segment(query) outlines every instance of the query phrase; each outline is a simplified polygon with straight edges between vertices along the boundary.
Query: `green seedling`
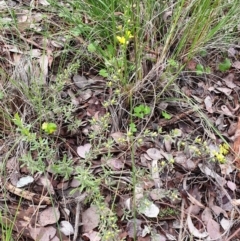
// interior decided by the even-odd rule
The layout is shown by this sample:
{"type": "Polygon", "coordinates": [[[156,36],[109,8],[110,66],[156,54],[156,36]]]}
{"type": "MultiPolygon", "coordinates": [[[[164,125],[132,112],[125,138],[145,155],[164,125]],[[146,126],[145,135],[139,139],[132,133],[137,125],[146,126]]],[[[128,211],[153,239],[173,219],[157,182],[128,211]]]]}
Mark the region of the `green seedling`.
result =
{"type": "Polygon", "coordinates": [[[106,69],[102,69],[99,71],[99,75],[101,75],[103,77],[108,77],[108,73],[106,69]]]}
{"type": "Polygon", "coordinates": [[[137,129],[135,124],[134,123],[130,123],[129,126],[130,131],[133,133],[137,132],[137,129]]]}
{"type": "Polygon", "coordinates": [[[172,116],[168,113],[166,111],[162,111],[162,116],[165,117],[163,118],[168,120],[172,118],[172,116]]]}
{"type": "Polygon", "coordinates": [[[198,75],[202,75],[204,72],[204,66],[200,64],[197,64],[196,69],[196,74],[198,75]]]}
{"type": "Polygon", "coordinates": [[[201,50],[199,54],[200,54],[201,57],[206,57],[207,55],[207,51],[205,50],[201,50]]]}
{"type": "Polygon", "coordinates": [[[229,59],[227,58],[222,62],[220,63],[218,67],[221,72],[225,72],[229,70],[231,66],[231,63],[229,59]]]}
{"type": "Polygon", "coordinates": [[[92,43],[91,42],[88,46],[88,50],[91,54],[92,53],[96,52],[96,46],[92,43]]]}
{"type": "Polygon", "coordinates": [[[144,118],[145,116],[150,114],[151,110],[149,106],[145,105],[141,105],[143,104],[140,105],[135,107],[134,109],[134,113],[133,115],[139,118],[144,118]]]}
{"type": "Polygon", "coordinates": [[[168,64],[172,67],[176,68],[179,67],[179,63],[173,59],[169,59],[168,62],[168,64]]]}
{"type": "Polygon", "coordinates": [[[60,176],[64,177],[65,180],[69,180],[69,179],[72,174],[74,170],[73,166],[73,162],[72,160],[67,158],[67,155],[64,155],[62,160],[57,161],[59,162],[54,163],[51,165],[51,169],[56,176],[56,179],[59,175],[60,176]]]}
{"type": "Polygon", "coordinates": [[[204,73],[210,74],[211,72],[211,68],[209,67],[204,68],[204,66],[200,64],[199,63],[196,67],[196,74],[198,75],[202,75],[204,73]]]}
{"type": "Polygon", "coordinates": [[[42,125],[42,130],[44,130],[47,134],[51,134],[55,132],[57,129],[57,125],[54,123],[50,123],[44,122],[42,125]]]}

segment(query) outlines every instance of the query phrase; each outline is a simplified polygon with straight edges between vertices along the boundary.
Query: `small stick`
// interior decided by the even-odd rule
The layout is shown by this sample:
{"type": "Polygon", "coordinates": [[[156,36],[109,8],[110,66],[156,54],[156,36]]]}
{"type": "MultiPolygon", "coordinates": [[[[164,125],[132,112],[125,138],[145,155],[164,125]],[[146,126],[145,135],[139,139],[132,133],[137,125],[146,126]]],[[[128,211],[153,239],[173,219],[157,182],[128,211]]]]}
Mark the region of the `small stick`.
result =
{"type": "Polygon", "coordinates": [[[239,233],[240,233],[240,226],[239,228],[225,241],[229,241],[233,240],[234,237],[239,233]]]}
{"type": "Polygon", "coordinates": [[[74,228],[74,232],[73,241],[76,241],[78,236],[79,222],[81,207],[81,203],[85,198],[87,194],[86,192],[84,193],[75,199],[77,203],[76,210],[75,224],[74,228]]]}

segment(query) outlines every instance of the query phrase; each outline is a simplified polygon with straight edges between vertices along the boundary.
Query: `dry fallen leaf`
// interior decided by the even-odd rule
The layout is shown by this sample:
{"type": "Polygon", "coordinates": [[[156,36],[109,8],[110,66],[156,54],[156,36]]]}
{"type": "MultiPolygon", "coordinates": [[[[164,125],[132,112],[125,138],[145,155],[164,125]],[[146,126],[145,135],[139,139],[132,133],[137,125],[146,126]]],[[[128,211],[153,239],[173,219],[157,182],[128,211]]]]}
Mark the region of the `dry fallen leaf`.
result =
{"type": "Polygon", "coordinates": [[[87,156],[85,155],[89,153],[91,148],[91,144],[87,143],[87,144],[80,146],[77,147],[77,152],[80,157],[84,158],[87,156]]]}
{"type": "Polygon", "coordinates": [[[46,0],[39,0],[39,2],[38,0],[39,4],[44,5],[42,6],[47,6],[51,4],[46,0]]]}
{"type": "Polygon", "coordinates": [[[172,147],[172,142],[174,141],[170,138],[164,138],[164,145],[167,152],[170,152],[172,147]]]}
{"type": "Polygon", "coordinates": [[[69,236],[73,234],[74,234],[74,230],[73,227],[70,222],[66,221],[61,221],[60,224],[60,228],[59,228],[62,233],[67,236],[69,236]]]}
{"type": "Polygon", "coordinates": [[[154,148],[150,148],[146,151],[149,157],[154,160],[160,160],[162,157],[163,159],[163,157],[158,149],[154,148]]]}
{"type": "Polygon", "coordinates": [[[46,190],[52,194],[55,194],[55,192],[52,184],[50,180],[45,176],[42,176],[35,182],[39,185],[41,185],[46,188],[46,190]]]}
{"type": "Polygon", "coordinates": [[[225,231],[230,229],[233,224],[233,221],[227,219],[223,217],[220,222],[221,226],[225,231]]]}
{"type": "Polygon", "coordinates": [[[70,186],[75,188],[80,186],[80,184],[81,184],[79,180],[75,178],[74,177],[70,184],[70,186]]]}
{"type": "Polygon", "coordinates": [[[226,86],[232,89],[236,88],[237,86],[233,81],[235,76],[233,75],[235,74],[231,73],[223,79],[225,82],[226,86]]]}
{"type": "Polygon", "coordinates": [[[208,235],[208,233],[204,231],[205,232],[200,232],[193,224],[192,220],[189,214],[188,213],[187,222],[188,228],[190,233],[195,237],[202,239],[207,237],[208,235]]]}
{"type": "Polygon", "coordinates": [[[138,212],[143,214],[147,217],[152,218],[156,218],[158,215],[160,210],[159,209],[154,203],[147,199],[143,198],[140,202],[143,202],[140,205],[140,209],[139,207],[138,212]]]}
{"type": "Polygon", "coordinates": [[[54,224],[54,223],[58,222],[58,221],[60,217],[60,213],[57,207],[49,207],[47,208],[40,213],[38,218],[38,222],[41,226],[45,226],[50,224],[54,224]]]}
{"type": "Polygon", "coordinates": [[[180,165],[186,169],[187,170],[192,170],[196,168],[196,163],[194,162],[189,158],[182,152],[177,152],[175,157],[174,158],[175,163],[176,163],[180,165]]]}
{"type": "Polygon", "coordinates": [[[123,139],[125,139],[125,134],[122,132],[115,132],[110,135],[114,140],[117,144],[121,144],[123,139]]]}
{"type": "Polygon", "coordinates": [[[124,164],[123,161],[117,158],[112,158],[108,160],[107,159],[107,164],[111,169],[116,171],[118,170],[122,170],[124,168],[124,164]]]}
{"type": "Polygon", "coordinates": [[[21,178],[18,180],[16,187],[17,186],[19,188],[23,187],[33,182],[34,180],[32,176],[26,176],[21,178]]]}
{"type": "Polygon", "coordinates": [[[83,231],[85,233],[89,233],[87,232],[91,231],[99,225],[99,216],[98,212],[97,207],[96,207],[92,205],[92,206],[85,211],[84,211],[82,215],[83,231]]]}
{"type": "Polygon", "coordinates": [[[100,241],[101,239],[101,238],[98,232],[94,231],[89,231],[91,232],[85,233],[82,235],[86,237],[90,240],[88,241],[100,241]]]}
{"type": "Polygon", "coordinates": [[[209,220],[213,218],[213,216],[211,212],[210,208],[206,207],[202,213],[201,215],[202,221],[205,223],[203,224],[207,224],[209,220]]]}
{"type": "Polygon", "coordinates": [[[51,227],[41,227],[39,228],[35,227],[31,227],[29,228],[29,232],[31,236],[34,240],[43,241],[48,241],[52,240],[52,237],[53,239],[56,233],[56,229],[55,228],[50,226],[51,227]]]}
{"type": "Polygon", "coordinates": [[[237,187],[236,188],[236,184],[230,181],[227,181],[227,185],[229,188],[230,189],[233,191],[235,191],[237,187]]]}
{"type": "Polygon", "coordinates": [[[151,236],[151,241],[166,241],[167,239],[164,235],[155,233],[154,232],[151,236]]]}
{"type": "Polygon", "coordinates": [[[226,184],[226,180],[220,176],[214,171],[209,168],[205,165],[201,163],[199,163],[198,166],[202,172],[208,176],[210,176],[216,180],[221,186],[224,186],[226,184]]]}
{"type": "Polygon", "coordinates": [[[186,210],[186,212],[194,215],[198,215],[201,209],[198,205],[194,204],[190,205],[186,210]]]}
{"type": "Polygon", "coordinates": [[[234,57],[237,53],[238,52],[234,49],[236,48],[230,47],[228,50],[228,56],[230,57],[234,57]]]}
{"type": "Polygon", "coordinates": [[[240,61],[236,61],[232,64],[232,68],[233,67],[239,70],[240,68],[240,61]]]}
{"type": "Polygon", "coordinates": [[[150,193],[150,197],[152,198],[152,200],[156,201],[154,200],[159,200],[165,198],[167,194],[166,190],[164,189],[154,188],[156,189],[152,189],[150,193]]]}
{"type": "Polygon", "coordinates": [[[207,230],[210,237],[211,238],[215,240],[220,238],[221,236],[220,230],[220,226],[215,220],[211,219],[210,219],[207,224],[207,230]]]}
{"type": "Polygon", "coordinates": [[[135,236],[136,233],[136,236],[141,236],[142,232],[142,226],[141,228],[142,221],[138,219],[133,219],[135,220],[131,219],[133,220],[129,220],[127,224],[127,231],[128,235],[130,238],[134,238],[135,236]]]}
{"type": "Polygon", "coordinates": [[[235,199],[231,200],[232,205],[236,206],[240,206],[240,199],[235,199]]]}
{"type": "Polygon", "coordinates": [[[221,109],[225,115],[229,116],[233,116],[233,114],[226,105],[222,105],[221,108],[221,109]]]}
{"type": "Polygon", "coordinates": [[[210,96],[207,96],[204,101],[206,108],[209,113],[213,113],[212,102],[212,100],[210,96]]]}
{"type": "Polygon", "coordinates": [[[232,90],[228,88],[224,87],[220,87],[216,88],[216,89],[225,94],[228,96],[232,93],[232,90]]]}
{"type": "Polygon", "coordinates": [[[222,214],[226,217],[228,217],[228,216],[227,212],[220,207],[215,205],[211,206],[212,211],[218,216],[221,214],[222,214]]]}

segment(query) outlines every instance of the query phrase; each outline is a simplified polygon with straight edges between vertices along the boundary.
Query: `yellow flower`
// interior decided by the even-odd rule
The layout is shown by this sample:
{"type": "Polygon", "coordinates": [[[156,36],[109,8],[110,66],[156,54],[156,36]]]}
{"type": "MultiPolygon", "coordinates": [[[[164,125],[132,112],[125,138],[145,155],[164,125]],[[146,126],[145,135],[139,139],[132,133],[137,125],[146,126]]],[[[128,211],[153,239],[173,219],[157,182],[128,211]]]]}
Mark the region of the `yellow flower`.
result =
{"type": "Polygon", "coordinates": [[[119,42],[119,43],[123,45],[126,44],[126,40],[125,37],[122,37],[118,36],[116,37],[119,42]]]}
{"type": "Polygon", "coordinates": [[[129,43],[129,41],[128,40],[132,38],[133,38],[133,36],[130,31],[126,31],[125,34],[125,36],[118,36],[116,37],[120,44],[125,45],[129,43]]]}
{"type": "Polygon", "coordinates": [[[196,143],[200,144],[202,140],[201,138],[196,138],[195,141],[196,143]]]}
{"type": "Polygon", "coordinates": [[[224,155],[227,155],[229,152],[229,146],[225,143],[219,146],[220,150],[220,153],[224,155]]]}
{"type": "Polygon", "coordinates": [[[130,31],[126,31],[126,38],[128,39],[133,38],[133,36],[130,31]]]}
{"type": "Polygon", "coordinates": [[[221,163],[225,163],[226,159],[225,159],[224,155],[223,155],[220,153],[219,152],[216,156],[216,159],[221,163]]]}

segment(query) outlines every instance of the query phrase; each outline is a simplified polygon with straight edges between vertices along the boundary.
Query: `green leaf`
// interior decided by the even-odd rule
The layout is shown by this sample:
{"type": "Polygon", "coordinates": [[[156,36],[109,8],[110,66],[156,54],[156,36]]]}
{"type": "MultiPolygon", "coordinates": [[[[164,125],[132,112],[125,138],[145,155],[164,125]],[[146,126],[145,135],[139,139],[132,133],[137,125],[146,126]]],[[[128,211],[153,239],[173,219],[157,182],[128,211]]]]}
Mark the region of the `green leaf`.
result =
{"type": "Polygon", "coordinates": [[[206,67],[205,71],[206,71],[207,74],[210,74],[211,72],[211,68],[210,67],[206,67]]]}
{"type": "Polygon", "coordinates": [[[15,125],[19,127],[22,127],[23,125],[22,121],[18,113],[15,113],[14,118],[12,119],[15,125]]]}
{"type": "Polygon", "coordinates": [[[91,54],[92,53],[96,51],[96,46],[92,43],[91,42],[88,46],[88,50],[91,54]]]}
{"type": "Polygon", "coordinates": [[[207,55],[207,51],[205,50],[201,50],[199,54],[201,55],[199,56],[206,57],[207,55]]]}
{"type": "Polygon", "coordinates": [[[82,32],[83,27],[82,29],[81,26],[77,26],[70,30],[70,31],[73,35],[77,37],[78,36],[81,34],[82,34],[83,30],[82,32]]]}
{"type": "Polygon", "coordinates": [[[162,111],[162,116],[166,119],[171,119],[172,116],[165,111],[162,111]]]}
{"type": "Polygon", "coordinates": [[[151,112],[151,108],[149,106],[143,105],[142,104],[140,105],[135,107],[134,109],[134,113],[133,115],[138,117],[140,118],[144,118],[144,116],[149,114],[151,112]]]}
{"type": "Polygon", "coordinates": [[[230,69],[231,65],[231,63],[229,59],[227,58],[221,63],[220,63],[218,67],[220,71],[225,72],[230,69]]]}
{"type": "Polygon", "coordinates": [[[134,133],[137,131],[136,125],[134,123],[130,123],[129,126],[131,132],[134,133]]]}
{"type": "Polygon", "coordinates": [[[54,123],[50,123],[44,122],[42,125],[42,130],[44,130],[47,134],[51,134],[55,132],[57,129],[57,125],[54,123]]]}
{"type": "Polygon", "coordinates": [[[104,77],[108,77],[108,73],[106,69],[102,69],[99,71],[99,75],[103,76],[104,77]]]}
{"type": "Polygon", "coordinates": [[[143,110],[143,106],[141,105],[138,106],[134,108],[134,113],[137,114],[142,112],[143,110]]]}
{"type": "Polygon", "coordinates": [[[150,114],[151,110],[152,109],[148,106],[145,106],[144,109],[144,114],[146,115],[150,114]]]}
{"type": "Polygon", "coordinates": [[[179,66],[178,62],[173,59],[169,59],[168,62],[169,65],[176,68],[177,67],[179,66]]]}
{"type": "Polygon", "coordinates": [[[196,74],[199,75],[203,74],[204,70],[204,69],[203,65],[199,64],[197,64],[196,69],[196,74]]]}

